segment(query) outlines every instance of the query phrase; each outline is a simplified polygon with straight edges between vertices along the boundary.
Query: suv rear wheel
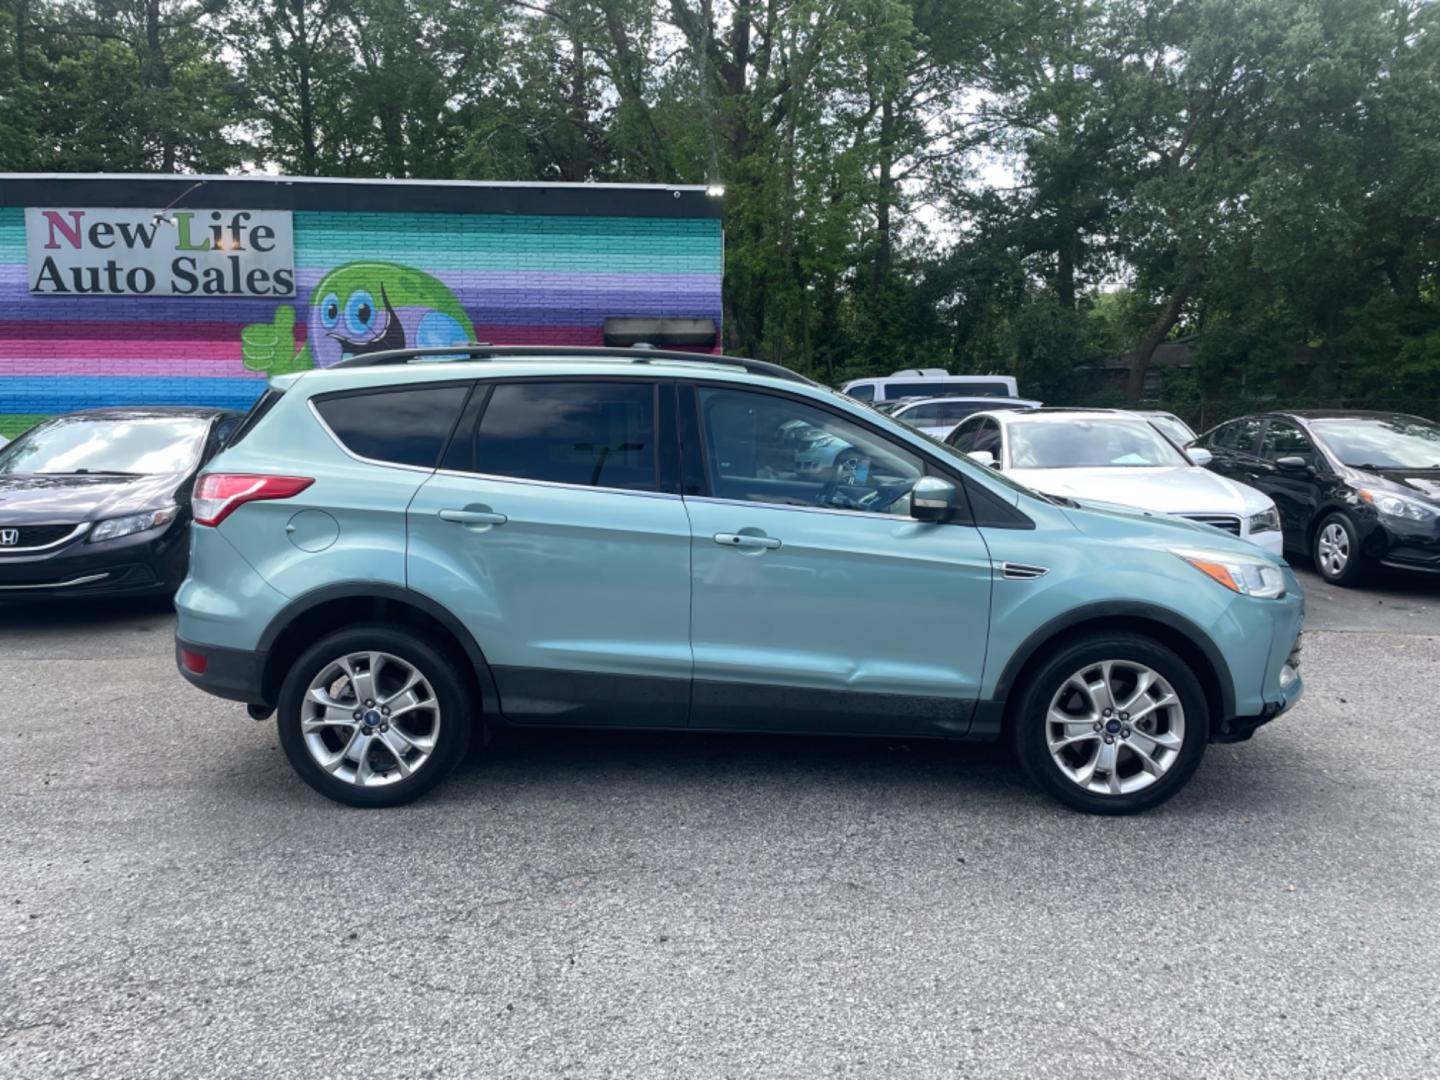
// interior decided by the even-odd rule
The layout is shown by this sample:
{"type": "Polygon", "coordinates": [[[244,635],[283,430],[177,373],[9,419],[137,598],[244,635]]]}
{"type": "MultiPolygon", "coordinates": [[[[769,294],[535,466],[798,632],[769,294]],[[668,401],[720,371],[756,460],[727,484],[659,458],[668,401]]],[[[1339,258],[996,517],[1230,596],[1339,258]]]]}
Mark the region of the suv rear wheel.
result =
{"type": "Polygon", "coordinates": [[[380,624],[338,631],[322,639],[300,656],[285,677],[279,697],[277,724],[282,745],[297,774],[318,791],[340,802],[359,807],[393,806],[410,801],[436,785],[463,759],[468,747],[472,723],[465,684],[454,663],[428,639],[380,624]]]}
{"type": "Polygon", "coordinates": [[[1188,781],[1198,766],[1209,738],[1209,715],[1204,692],[1190,667],[1173,651],[1146,637],[1133,634],[1110,634],[1082,637],[1064,645],[1043,663],[1025,690],[1014,717],[1012,733],[1022,766],[1039,785],[1071,807],[1098,814],[1127,814],[1145,810],[1169,799],[1188,781]]]}

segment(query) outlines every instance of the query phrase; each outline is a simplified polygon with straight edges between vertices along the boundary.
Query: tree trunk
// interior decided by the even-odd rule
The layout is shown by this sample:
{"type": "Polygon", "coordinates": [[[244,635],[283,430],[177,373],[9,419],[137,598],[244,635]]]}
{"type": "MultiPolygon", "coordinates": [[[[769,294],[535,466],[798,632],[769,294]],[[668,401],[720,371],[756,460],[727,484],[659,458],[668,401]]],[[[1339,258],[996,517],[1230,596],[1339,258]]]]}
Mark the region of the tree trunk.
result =
{"type": "Polygon", "coordinates": [[[588,113],[586,103],[585,52],[578,26],[571,26],[571,54],[570,119],[576,141],[572,157],[567,167],[568,179],[577,182],[587,180],[589,173],[588,113]]]}
{"type": "Polygon", "coordinates": [[[299,80],[299,101],[302,175],[316,175],[318,163],[318,152],[316,140],[312,82],[311,44],[308,36],[306,0],[290,0],[295,20],[295,39],[299,46],[297,61],[299,80]]]}
{"type": "Polygon", "coordinates": [[[18,81],[23,82],[27,80],[27,48],[28,12],[31,0],[18,0],[15,18],[15,42],[16,68],[18,81]]]}
{"type": "Polygon", "coordinates": [[[1199,279],[1199,268],[1192,263],[1167,300],[1161,312],[1145,332],[1131,360],[1128,374],[1126,395],[1129,402],[1136,403],[1140,401],[1143,392],[1145,378],[1156,350],[1173,328],[1199,279]]]}
{"type": "Polygon", "coordinates": [[[645,99],[642,66],[629,40],[628,34],[613,1],[609,0],[599,4],[613,52],[612,74],[615,87],[623,102],[641,113],[646,126],[648,146],[646,154],[646,167],[649,181],[671,180],[674,173],[664,140],[656,126],[653,114],[645,99]]]}
{"type": "Polygon", "coordinates": [[[879,187],[877,203],[877,244],[874,267],[874,282],[878,292],[889,282],[892,257],[892,208],[894,187],[893,174],[894,125],[893,104],[887,92],[881,107],[878,155],[879,175],[879,187]]]}
{"type": "Polygon", "coordinates": [[[1078,259],[1078,237],[1073,230],[1069,230],[1060,240],[1058,247],[1058,253],[1056,284],[1056,294],[1061,305],[1068,311],[1074,312],[1076,305],[1076,289],[1075,278],[1078,259]]]}
{"type": "MultiPolygon", "coordinates": [[[[163,91],[168,90],[171,84],[170,73],[164,55],[161,38],[160,0],[146,0],[145,25],[146,54],[142,67],[145,84],[154,90],[163,91]]],[[[162,133],[162,153],[161,168],[163,172],[175,172],[177,156],[177,132],[168,125],[162,133]]]]}

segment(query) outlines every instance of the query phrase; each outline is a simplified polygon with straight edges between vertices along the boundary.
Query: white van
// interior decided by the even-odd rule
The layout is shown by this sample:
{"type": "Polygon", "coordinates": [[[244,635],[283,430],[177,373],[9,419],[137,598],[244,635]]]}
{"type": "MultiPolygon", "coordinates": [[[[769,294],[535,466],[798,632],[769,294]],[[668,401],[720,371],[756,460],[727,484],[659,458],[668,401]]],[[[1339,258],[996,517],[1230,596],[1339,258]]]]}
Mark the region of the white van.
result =
{"type": "Polygon", "coordinates": [[[968,396],[1008,398],[1018,397],[1017,381],[1013,376],[995,375],[951,375],[943,369],[925,368],[898,371],[889,376],[857,379],[846,382],[841,388],[842,392],[857,400],[872,404],[914,397],[968,396]]]}

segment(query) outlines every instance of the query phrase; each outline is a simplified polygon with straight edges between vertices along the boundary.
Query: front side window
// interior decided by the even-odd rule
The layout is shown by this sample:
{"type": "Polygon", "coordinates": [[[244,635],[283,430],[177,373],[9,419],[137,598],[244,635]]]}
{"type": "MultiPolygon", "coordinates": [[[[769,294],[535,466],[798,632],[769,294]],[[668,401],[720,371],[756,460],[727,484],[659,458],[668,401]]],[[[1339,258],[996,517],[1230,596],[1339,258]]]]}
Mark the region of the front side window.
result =
{"type": "Polygon", "coordinates": [[[715,497],[739,501],[905,515],[908,511],[906,496],[925,470],[919,457],[844,417],[790,398],[743,391],[700,388],[699,400],[710,491],[715,497]]]}
{"type": "Polygon", "coordinates": [[[441,385],[424,384],[355,393],[351,392],[315,399],[315,408],[342,445],[354,455],[375,461],[425,468],[434,468],[466,400],[470,384],[453,383],[441,385]]]}
{"type": "Polygon", "coordinates": [[[978,426],[973,444],[971,448],[971,452],[987,452],[993,455],[997,461],[1001,458],[1001,450],[1002,442],[1000,424],[992,418],[987,417],[978,426]]]}
{"type": "Polygon", "coordinates": [[[974,444],[977,434],[985,422],[984,418],[975,418],[962,423],[946,438],[946,443],[955,450],[961,453],[967,453],[974,448],[974,444]]]}
{"type": "Polygon", "coordinates": [[[1234,451],[1253,455],[1263,422],[1258,418],[1245,418],[1234,421],[1219,428],[1210,436],[1209,443],[1212,448],[1234,451]]]}
{"type": "Polygon", "coordinates": [[[209,421],[200,417],[132,416],[86,416],[82,414],[59,418],[38,425],[0,451],[0,474],[98,474],[111,473],[148,475],[186,472],[197,463],[206,437],[209,421]]]}
{"type": "Polygon", "coordinates": [[[1048,469],[1097,467],[1152,467],[1190,464],[1177,448],[1143,420],[1087,419],[1076,417],[1059,421],[1039,420],[1019,422],[1009,425],[1010,459],[1013,467],[1048,469]]]}
{"type": "Polygon", "coordinates": [[[932,402],[909,407],[896,413],[896,418],[911,424],[931,422],[942,419],[940,407],[932,402]]]}
{"type": "Polygon", "coordinates": [[[635,380],[564,382],[516,382],[496,385],[484,410],[475,439],[475,467],[478,472],[495,476],[623,490],[656,491],[656,384],[635,380]]]}
{"type": "Polygon", "coordinates": [[[876,389],[874,385],[870,384],[863,384],[852,387],[845,393],[856,400],[867,402],[873,401],[875,397],[876,389]]]}
{"type": "Polygon", "coordinates": [[[1299,457],[1312,467],[1316,466],[1316,452],[1308,438],[1295,425],[1282,421],[1271,421],[1268,426],[1260,456],[1272,462],[1285,457],[1299,457]]]}

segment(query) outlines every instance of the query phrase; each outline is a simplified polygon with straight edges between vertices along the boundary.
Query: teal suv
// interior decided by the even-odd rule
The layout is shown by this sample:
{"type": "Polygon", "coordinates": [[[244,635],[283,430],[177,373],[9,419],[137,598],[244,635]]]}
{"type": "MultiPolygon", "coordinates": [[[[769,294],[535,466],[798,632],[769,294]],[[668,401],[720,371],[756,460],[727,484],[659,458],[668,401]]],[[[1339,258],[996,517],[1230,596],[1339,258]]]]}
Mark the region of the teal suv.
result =
{"type": "Polygon", "coordinates": [[[1286,563],[1209,525],[1037,494],[856,402],[774,364],[659,351],[474,347],[370,354],[321,370],[277,378],[196,485],[189,575],[178,592],[177,667],[193,685],[277,718],[280,740],[298,775],[325,795],[360,807],[400,804],[433,787],[460,761],[481,725],[809,733],[1010,741],[1034,782],[1073,807],[1101,813],[1134,812],[1162,802],[1188,782],[1210,741],[1242,741],[1297,700],[1303,597],[1286,563]]]}

